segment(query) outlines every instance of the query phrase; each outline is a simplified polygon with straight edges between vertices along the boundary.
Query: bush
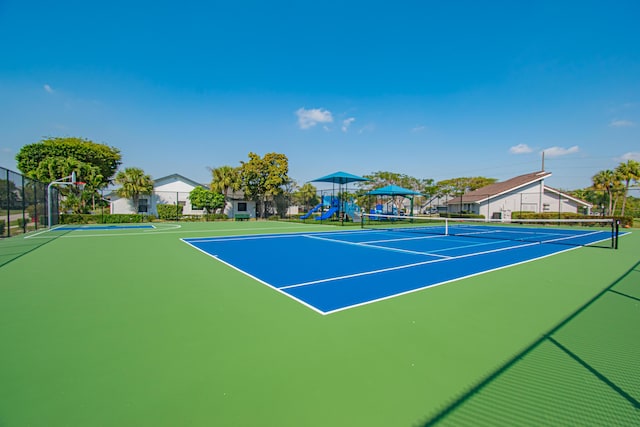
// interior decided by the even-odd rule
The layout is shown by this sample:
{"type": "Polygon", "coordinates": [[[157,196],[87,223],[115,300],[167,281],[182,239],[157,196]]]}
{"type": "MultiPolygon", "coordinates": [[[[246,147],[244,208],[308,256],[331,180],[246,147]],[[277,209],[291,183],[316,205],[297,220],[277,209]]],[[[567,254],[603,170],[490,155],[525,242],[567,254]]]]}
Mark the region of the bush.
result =
{"type": "Polygon", "coordinates": [[[98,222],[94,219],[95,215],[85,214],[60,214],[59,221],[60,224],[85,224],[94,223],[98,222]]]}
{"type": "Polygon", "coordinates": [[[164,220],[177,220],[181,218],[183,210],[183,206],[170,204],[160,204],[156,206],[158,213],[158,218],[164,220]]]}
{"type": "Polygon", "coordinates": [[[141,214],[105,214],[104,216],[100,215],[92,215],[97,218],[99,222],[106,224],[132,223],[144,223],[146,218],[150,223],[154,219],[150,216],[146,216],[141,214]]]}
{"type": "Polygon", "coordinates": [[[476,218],[485,219],[484,215],[476,214],[472,214],[460,213],[462,214],[454,213],[442,213],[441,212],[440,217],[447,218],[476,218]]]}
{"type": "Polygon", "coordinates": [[[558,212],[545,212],[541,213],[531,212],[512,212],[512,219],[597,219],[597,217],[592,216],[583,214],[567,212],[560,213],[558,212]]]}
{"type": "Polygon", "coordinates": [[[5,222],[4,220],[0,220],[0,235],[3,235],[5,230],[5,222]]]}
{"type": "MultiPolygon", "coordinates": [[[[620,220],[620,227],[633,227],[634,223],[634,219],[632,216],[616,217],[606,217],[573,213],[543,212],[545,213],[523,212],[514,212],[512,215],[512,219],[547,219],[551,220],[556,219],[576,219],[574,220],[585,219],[591,220],[598,219],[603,219],[607,220],[612,219],[620,220]]],[[[585,223],[584,225],[589,225],[589,223],[585,223]]]]}
{"type": "Polygon", "coordinates": [[[225,220],[227,220],[229,219],[227,215],[222,213],[218,213],[214,214],[207,214],[203,216],[203,219],[206,221],[225,220]]]}
{"type": "Polygon", "coordinates": [[[620,227],[628,228],[630,227],[634,227],[634,217],[632,216],[626,216],[624,217],[616,217],[620,222],[620,227]]]}
{"type": "Polygon", "coordinates": [[[145,222],[145,218],[151,221],[152,217],[145,216],[141,214],[64,214],[60,214],[60,224],[98,224],[102,223],[107,224],[132,223],[140,223],[145,222]]]}

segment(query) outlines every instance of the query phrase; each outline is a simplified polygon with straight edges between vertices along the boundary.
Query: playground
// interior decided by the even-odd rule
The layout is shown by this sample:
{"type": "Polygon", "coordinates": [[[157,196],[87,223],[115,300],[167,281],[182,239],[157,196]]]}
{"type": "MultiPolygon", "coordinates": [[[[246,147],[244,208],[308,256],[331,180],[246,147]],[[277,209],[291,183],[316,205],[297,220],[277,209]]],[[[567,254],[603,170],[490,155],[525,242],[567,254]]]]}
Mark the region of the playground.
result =
{"type": "Polygon", "coordinates": [[[331,183],[332,188],[319,191],[320,202],[313,206],[299,218],[304,221],[310,219],[321,221],[360,222],[362,213],[367,211],[371,214],[388,215],[408,214],[413,216],[414,210],[414,197],[421,195],[419,192],[395,185],[389,185],[364,193],[361,188],[352,186],[356,183],[361,183],[369,181],[369,179],[344,172],[335,172],[335,173],[316,179],[310,182],[331,183]],[[403,208],[406,200],[410,203],[408,209],[403,208]]]}

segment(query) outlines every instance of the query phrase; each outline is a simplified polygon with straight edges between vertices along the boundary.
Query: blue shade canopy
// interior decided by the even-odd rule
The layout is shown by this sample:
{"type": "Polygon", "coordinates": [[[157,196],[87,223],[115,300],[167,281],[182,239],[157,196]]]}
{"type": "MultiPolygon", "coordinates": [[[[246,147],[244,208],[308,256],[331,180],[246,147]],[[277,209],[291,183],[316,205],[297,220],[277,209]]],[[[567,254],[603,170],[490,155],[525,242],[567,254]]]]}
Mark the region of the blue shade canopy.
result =
{"type": "Polygon", "coordinates": [[[365,181],[369,181],[369,179],[355,175],[344,172],[335,172],[335,173],[319,178],[312,180],[312,182],[325,182],[337,184],[347,184],[352,182],[365,181]]]}
{"type": "Polygon", "coordinates": [[[420,195],[421,193],[413,190],[404,188],[396,185],[387,185],[389,186],[382,187],[371,191],[366,194],[369,195],[380,195],[399,196],[416,195],[420,195]]]}

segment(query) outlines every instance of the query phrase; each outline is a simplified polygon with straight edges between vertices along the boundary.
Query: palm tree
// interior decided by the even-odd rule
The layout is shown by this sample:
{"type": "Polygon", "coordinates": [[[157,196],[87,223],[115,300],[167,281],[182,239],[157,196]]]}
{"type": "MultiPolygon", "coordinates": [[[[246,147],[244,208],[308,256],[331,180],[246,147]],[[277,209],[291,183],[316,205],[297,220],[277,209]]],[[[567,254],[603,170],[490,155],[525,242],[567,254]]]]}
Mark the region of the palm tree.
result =
{"type": "Polygon", "coordinates": [[[84,189],[86,191],[83,193],[90,195],[91,199],[92,206],[92,210],[95,210],[95,205],[96,195],[100,189],[106,186],[105,180],[98,167],[91,167],[87,173],[81,176],[81,181],[84,181],[86,185],[84,189]]]}
{"type": "Polygon", "coordinates": [[[599,172],[595,175],[592,178],[594,189],[599,190],[603,190],[607,193],[608,207],[607,214],[610,215],[612,214],[613,197],[613,193],[615,188],[619,183],[618,177],[614,171],[610,170],[604,170],[599,172]]]}
{"type": "Polygon", "coordinates": [[[236,191],[240,189],[241,185],[241,179],[239,169],[227,165],[210,169],[212,174],[212,180],[210,185],[210,189],[215,192],[223,193],[225,200],[228,198],[229,191],[236,191]]]}
{"type": "Polygon", "coordinates": [[[634,180],[637,183],[640,178],[640,162],[633,160],[629,160],[625,163],[621,163],[615,170],[620,179],[624,184],[624,188],[622,204],[621,211],[621,216],[624,216],[629,187],[634,180]]]}
{"type": "Polygon", "coordinates": [[[145,174],[143,170],[139,168],[131,167],[117,173],[115,177],[115,183],[119,184],[122,186],[116,190],[116,194],[121,197],[131,199],[137,212],[140,195],[150,195],[153,190],[153,181],[149,175],[145,174]]]}

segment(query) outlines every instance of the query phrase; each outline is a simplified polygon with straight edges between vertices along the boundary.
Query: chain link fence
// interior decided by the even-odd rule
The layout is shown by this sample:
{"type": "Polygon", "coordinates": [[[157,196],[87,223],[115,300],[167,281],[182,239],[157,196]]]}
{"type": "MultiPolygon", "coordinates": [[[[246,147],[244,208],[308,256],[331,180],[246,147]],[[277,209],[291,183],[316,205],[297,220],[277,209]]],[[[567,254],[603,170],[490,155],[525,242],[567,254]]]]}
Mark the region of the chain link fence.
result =
{"type": "MultiPolygon", "coordinates": [[[[46,227],[48,223],[47,185],[10,170],[0,167],[0,237],[9,237],[46,227]]],[[[58,209],[59,193],[57,188],[52,188],[52,224],[57,224],[59,220],[58,209]]]]}

